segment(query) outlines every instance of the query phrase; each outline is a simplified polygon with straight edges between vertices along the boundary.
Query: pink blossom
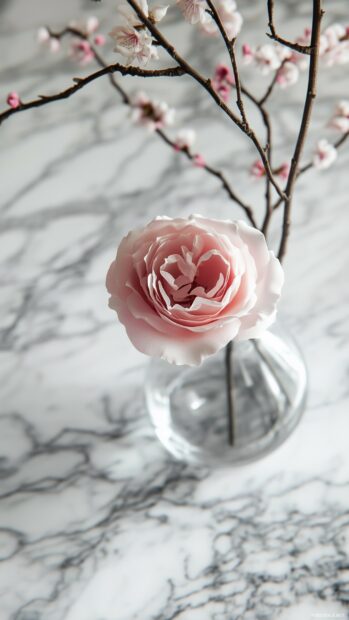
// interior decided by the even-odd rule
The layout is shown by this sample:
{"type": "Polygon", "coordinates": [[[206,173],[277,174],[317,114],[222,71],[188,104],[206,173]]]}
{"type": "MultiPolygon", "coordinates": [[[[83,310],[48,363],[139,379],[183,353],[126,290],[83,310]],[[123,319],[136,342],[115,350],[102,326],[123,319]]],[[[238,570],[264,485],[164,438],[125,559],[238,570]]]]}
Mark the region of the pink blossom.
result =
{"type": "Polygon", "coordinates": [[[285,61],[278,70],[276,80],[281,88],[286,88],[294,84],[298,81],[299,77],[299,70],[296,64],[289,61],[285,61]]]}
{"type": "Polygon", "coordinates": [[[196,154],[193,158],[193,162],[196,167],[203,168],[206,166],[206,162],[205,160],[201,154],[196,154]]]}
{"type": "Polygon", "coordinates": [[[229,85],[234,85],[235,83],[234,77],[230,68],[225,64],[218,64],[215,70],[215,79],[219,80],[220,81],[226,81],[229,85]]]}
{"type": "Polygon", "coordinates": [[[145,93],[141,92],[134,97],[132,104],[132,118],[135,123],[147,127],[149,131],[154,131],[157,129],[161,129],[170,125],[173,123],[175,111],[169,107],[167,103],[163,102],[152,101],[145,93]]]}
{"type": "Polygon", "coordinates": [[[97,46],[101,46],[105,45],[106,41],[106,39],[104,35],[103,34],[99,34],[94,37],[94,44],[97,46]]]}
{"type": "Polygon", "coordinates": [[[10,92],[6,100],[8,105],[12,108],[15,109],[21,106],[21,102],[20,98],[17,92],[13,91],[11,92],[10,92]]]}
{"type": "Polygon", "coordinates": [[[336,148],[325,139],[321,139],[318,143],[317,148],[314,154],[313,159],[313,163],[315,167],[319,170],[323,170],[329,168],[333,164],[337,157],[337,152],[336,148]]]}
{"type": "Polygon", "coordinates": [[[86,65],[90,63],[95,57],[94,53],[88,41],[76,39],[76,40],[72,42],[71,47],[71,52],[70,54],[72,59],[77,62],[81,65],[86,65]]]}
{"type": "Polygon", "coordinates": [[[196,138],[196,132],[192,129],[181,129],[177,134],[175,140],[175,145],[178,150],[188,150],[192,147],[195,142],[196,138]]]}
{"type": "Polygon", "coordinates": [[[241,221],[223,221],[205,218],[197,215],[187,219],[159,217],[148,224],[145,228],[132,231],[122,239],[115,258],[109,268],[106,279],[106,286],[110,295],[109,305],[117,314],[134,346],[143,353],[180,365],[198,365],[207,357],[214,354],[233,339],[240,340],[259,338],[275,319],[277,304],[280,297],[284,279],[282,267],[273,253],[269,251],[263,233],[241,221]]]}
{"type": "Polygon", "coordinates": [[[285,162],[274,172],[282,179],[285,180],[287,180],[289,175],[290,167],[289,163],[285,162]]]}
{"type": "Polygon", "coordinates": [[[265,169],[262,160],[256,160],[252,165],[250,171],[250,173],[253,177],[258,178],[265,176],[265,169]]]}
{"type": "Polygon", "coordinates": [[[254,53],[250,45],[248,44],[244,44],[242,47],[242,52],[245,64],[250,64],[253,60],[254,53]]]}
{"type": "Polygon", "coordinates": [[[234,77],[231,70],[226,64],[220,64],[216,67],[214,76],[211,82],[213,88],[220,96],[226,103],[230,97],[231,88],[235,83],[234,77]]]}
{"type": "Polygon", "coordinates": [[[126,64],[133,64],[136,60],[139,64],[143,65],[147,64],[150,59],[158,57],[157,50],[153,45],[151,36],[144,30],[137,30],[130,25],[115,27],[109,34],[113,39],[115,44],[114,51],[120,54],[126,58],[126,64]]]}

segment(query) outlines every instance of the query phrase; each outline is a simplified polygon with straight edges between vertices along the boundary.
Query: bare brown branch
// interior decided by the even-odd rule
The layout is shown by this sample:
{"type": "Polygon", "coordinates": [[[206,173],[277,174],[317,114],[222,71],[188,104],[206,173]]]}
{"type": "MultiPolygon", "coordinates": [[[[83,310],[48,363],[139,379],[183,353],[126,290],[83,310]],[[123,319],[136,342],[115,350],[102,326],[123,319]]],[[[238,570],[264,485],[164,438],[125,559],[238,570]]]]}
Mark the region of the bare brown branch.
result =
{"type": "Polygon", "coordinates": [[[314,101],[316,94],[318,63],[321,19],[323,15],[322,4],[322,0],[313,0],[312,34],[311,35],[311,51],[308,78],[307,92],[303,112],[300,128],[293,155],[291,162],[291,166],[285,191],[286,197],[284,201],[284,210],[281,239],[278,254],[279,261],[283,260],[286,251],[290,228],[291,218],[290,220],[294,187],[298,174],[298,167],[309,125],[314,101]]]}
{"type": "Polygon", "coordinates": [[[234,123],[251,139],[260,155],[264,165],[267,174],[272,184],[275,188],[280,197],[286,198],[284,194],[273,174],[263,147],[256,135],[250,128],[246,127],[244,123],[222,100],[212,87],[210,80],[205,78],[180,55],[174,47],[164,36],[143,12],[135,0],[127,0],[127,2],[133,9],[141,21],[147,28],[152,35],[167,52],[178,65],[184,69],[186,73],[202,86],[210,95],[215,102],[234,123]]]}
{"type": "Polygon", "coordinates": [[[301,45],[295,42],[290,41],[282,37],[277,34],[274,22],[274,0],[267,0],[268,16],[268,25],[271,32],[266,35],[273,40],[289,48],[302,54],[310,55],[311,51],[311,45],[309,46],[301,45]]]}
{"type": "Polygon", "coordinates": [[[115,73],[120,73],[124,75],[143,77],[161,77],[168,76],[172,77],[181,76],[185,73],[181,67],[172,67],[164,69],[154,70],[146,70],[130,66],[126,67],[116,62],[115,64],[102,67],[101,69],[83,78],[73,78],[75,84],[68,88],[52,95],[39,95],[37,99],[21,103],[19,107],[15,108],[9,108],[0,114],[0,124],[5,120],[14,114],[33,108],[41,107],[46,104],[68,98],[92,82],[105,75],[109,75],[115,73]]]}
{"type": "Polygon", "coordinates": [[[283,60],[280,66],[275,72],[273,78],[266,91],[259,101],[260,105],[264,105],[269,98],[277,82],[277,80],[279,72],[284,65],[287,60],[286,58],[285,60],[283,60]]]}
{"type": "MultiPolygon", "coordinates": [[[[219,170],[205,163],[202,167],[205,170],[210,174],[220,180],[223,188],[226,192],[231,200],[237,203],[244,211],[248,219],[253,226],[257,228],[257,225],[251,207],[241,199],[239,197],[233,190],[229,184],[223,173],[219,170]]],[[[168,145],[175,149],[177,144],[167,136],[163,130],[157,128],[156,132],[168,145]]],[[[195,155],[185,148],[180,150],[190,161],[195,161],[195,155]]]]}
{"type": "Polygon", "coordinates": [[[242,98],[242,93],[239,73],[236,60],[235,49],[235,45],[236,39],[229,40],[227,34],[216,9],[212,1],[210,0],[206,0],[212,16],[219,30],[224,41],[229,54],[233,70],[237,98],[236,102],[241,115],[242,121],[246,129],[249,129],[249,124],[246,115],[242,98]]]}

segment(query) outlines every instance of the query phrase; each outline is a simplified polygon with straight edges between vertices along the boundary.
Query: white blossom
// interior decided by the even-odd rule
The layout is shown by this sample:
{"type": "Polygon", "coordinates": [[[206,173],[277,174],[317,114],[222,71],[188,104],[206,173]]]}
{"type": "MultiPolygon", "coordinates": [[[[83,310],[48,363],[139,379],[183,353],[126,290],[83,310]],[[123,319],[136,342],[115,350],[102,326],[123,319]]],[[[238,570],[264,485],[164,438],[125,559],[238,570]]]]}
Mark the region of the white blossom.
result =
{"type": "Polygon", "coordinates": [[[323,170],[329,168],[333,164],[337,157],[337,152],[336,148],[325,139],[321,139],[317,144],[317,148],[314,154],[313,161],[314,166],[319,170],[323,170]]]}
{"type": "Polygon", "coordinates": [[[99,21],[97,17],[95,16],[89,16],[86,20],[85,29],[86,27],[86,32],[89,34],[96,32],[99,26],[99,21]]]}
{"type": "Polygon", "coordinates": [[[329,126],[334,129],[338,130],[339,132],[344,134],[348,132],[349,132],[349,117],[340,116],[336,116],[330,121],[329,126]]]}
{"type": "Polygon", "coordinates": [[[132,118],[135,123],[147,127],[150,131],[154,131],[157,129],[161,129],[173,124],[175,112],[174,109],[170,108],[166,102],[152,101],[144,92],[139,92],[134,96],[132,103],[132,118]]]}
{"type": "Polygon", "coordinates": [[[320,48],[319,53],[325,65],[329,67],[340,64],[344,64],[349,62],[349,41],[346,37],[346,28],[340,24],[333,24],[324,31],[320,38],[320,48]]]}
{"type": "MultiPolygon", "coordinates": [[[[114,28],[109,34],[113,39],[115,44],[114,51],[120,54],[126,58],[126,63],[131,64],[135,62],[144,65],[152,58],[158,59],[158,53],[157,49],[153,44],[152,38],[132,8],[127,4],[123,3],[118,8],[118,12],[122,19],[122,24],[114,28]]],[[[154,22],[159,22],[166,14],[168,6],[157,6],[150,10],[148,6],[147,0],[138,0],[138,6],[146,16],[154,22]]]]}
{"type": "Polygon", "coordinates": [[[37,32],[37,39],[40,44],[48,47],[51,52],[55,53],[59,51],[61,46],[60,41],[57,37],[53,37],[50,33],[46,27],[40,27],[37,32]]]}
{"type": "Polygon", "coordinates": [[[109,34],[114,41],[115,44],[114,51],[124,56],[126,60],[126,64],[133,64],[136,60],[139,64],[144,65],[152,58],[156,58],[158,57],[156,48],[152,45],[152,39],[145,30],[137,30],[131,26],[124,25],[115,27],[109,34]]]}
{"type": "Polygon", "coordinates": [[[178,132],[175,139],[175,144],[177,148],[181,150],[184,149],[188,149],[188,150],[192,147],[195,142],[196,138],[196,132],[192,129],[188,128],[190,129],[183,129],[178,132]]]}
{"type": "Polygon", "coordinates": [[[256,64],[260,69],[262,74],[266,75],[273,71],[277,69],[281,66],[281,62],[279,56],[276,46],[270,44],[266,44],[257,48],[254,53],[254,60],[256,64]]]}
{"type": "MultiPolygon", "coordinates": [[[[168,9],[168,5],[158,5],[150,10],[148,4],[147,0],[138,0],[137,3],[139,7],[147,18],[150,18],[153,22],[157,23],[161,21],[165,16],[168,9]]],[[[118,9],[118,13],[122,16],[126,23],[133,26],[141,26],[142,22],[132,8],[127,4],[123,3],[118,9]]]]}
{"type": "MultiPolygon", "coordinates": [[[[238,12],[235,0],[212,0],[220,20],[224,28],[227,35],[230,40],[236,37],[239,33],[241,29],[243,21],[242,15],[238,12]]],[[[213,19],[206,13],[207,16],[202,23],[202,29],[209,34],[214,34],[218,32],[217,26],[213,19]]]]}
{"type": "Polygon", "coordinates": [[[194,24],[200,23],[203,24],[211,21],[210,16],[206,13],[207,5],[205,0],[176,0],[176,1],[184,16],[184,17],[189,23],[194,24]]]}

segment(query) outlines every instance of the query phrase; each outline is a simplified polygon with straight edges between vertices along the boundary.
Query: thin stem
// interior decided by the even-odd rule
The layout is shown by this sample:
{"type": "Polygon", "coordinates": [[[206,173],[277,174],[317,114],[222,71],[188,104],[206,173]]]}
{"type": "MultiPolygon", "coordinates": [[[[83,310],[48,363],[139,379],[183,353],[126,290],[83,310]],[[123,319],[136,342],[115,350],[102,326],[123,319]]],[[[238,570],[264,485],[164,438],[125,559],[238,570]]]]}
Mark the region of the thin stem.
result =
{"type": "Polygon", "coordinates": [[[286,58],[285,60],[283,60],[280,66],[275,72],[273,78],[270,83],[265,93],[261,98],[259,101],[260,105],[263,105],[267,101],[271,94],[277,82],[278,75],[280,70],[284,65],[287,60],[286,58]]]}
{"type": "Polygon", "coordinates": [[[285,39],[277,34],[274,23],[274,0],[267,0],[268,18],[269,22],[268,25],[271,33],[267,33],[267,36],[277,42],[291,49],[300,53],[310,55],[312,45],[308,46],[298,44],[285,39]]]}
{"type": "Polygon", "coordinates": [[[9,108],[0,114],[0,124],[10,116],[28,109],[40,107],[52,102],[62,100],[68,98],[92,82],[103,76],[118,72],[124,75],[138,76],[143,78],[150,77],[157,77],[172,76],[170,77],[182,76],[184,72],[181,67],[174,67],[156,70],[146,70],[131,66],[126,67],[116,62],[115,64],[102,67],[101,69],[83,78],[73,78],[75,84],[68,88],[60,92],[53,95],[39,95],[38,98],[26,103],[22,103],[16,108],[9,108]]]}
{"type": "MultiPolygon", "coordinates": [[[[242,91],[246,96],[258,109],[261,115],[266,132],[266,137],[265,152],[269,162],[270,166],[272,166],[272,127],[270,117],[263,105],[249,90],[242,86],[242,91]]],[[[265,236],[266,234],[273,211],[271,201],[271,185],[269,177],[266,175],[265,179],[266,183],[266,189],[265,193],[266,203],[266,211],[261,229],[265,236]]]]}
{"type": "Polygon", "coordinates": [[[178,65],[184,69],[186,73],[202,86],[210,95],[215,102],[234,123],[251,139],[260,155],[262,160],[267,174],[280,197],[285,198],[284,193],[274,177],[264,150],[259,140],[254,132],[244,124],[224,102],[215,91],[212,86],[210,81],[204,77],[181,56],[152,22],[143,12],[135,0],[127,0],[127,3],[132,7],[136,14],[158,43],[162,46],[178,65]]]}
{"type": "MultiPolygon", "coordinates": [[[[247,204],[237,195],[229,184],[224,175],[221,171],[205,163],[205,164],[201,166],[204,170],[221,181],[223,189],[225,190],[230,199],[237,203],[244,211],[248,219],[253,226],[257,228],[257,224],[254,217],[251,207],[247,204]]],[[[162,129],[157,129],[156,132],[162,139],[165,142],[170,146],[175,149],[177,144],[169,138],[162,129]]],[[[186,148],[180,150],[190,161],[195,161],[195,154],[192,153],[186,148]]]]}
{"type": "Polygon", "coordinates": [[[237,98],[236,103],[241,115],[242,121],[246,128],[249,129],[249,124],[247,120],[241,93],[242,93],[238,68],[236,60],[235,50],[235,46],[236,38],[230,40],[227,35],[226,31],[221,21],[218,13],[212,1],[210,0],[206,0],[210,10],[212,16],[220,32],[224,41],[229,54],[233,71],[235,83],[237,98]]]}
{"type": "Polygon", "coordinates": [[[278,255],[279,260],[282,261],[286,252],[290,229],[290,219],[294,186],[298,175],[298,167],[309,126],[314,100],[316,96],[317,75],[319,51],[320,31],[321,20],[323,15],[322,6],[322,0],[313,0],[313,14],[312,23],[311,46],[307,92],[303,112],[301,124],[293,156],[291,162],[291,166],[285,191],[286,197],[284,201],[284,211],[281,238],[278,255]]]}
{"type": "MultiPolygon", "coordinates": [[[[313,162],[309,162],[298,169],[297,178],[303,174],[307,172],[314,167],[314,163],[313,162]]],[[[345,141],[349,138],[349,132],[344,133],[337,141],[332,145],[337,149],[342,145],[346,142],[345,141]]],[[[272,208],[273,208],[273,211],[279,208],[283,201],[279,198],[274,204],[272,208]]]]}
{"type": "MultiPolygon", "coordinates": [[[[349,136],[349,131],[345,133],[333,144],[334,148],[338,149],[348,138],[349,136]]],[[[314,166],[313,162],[309,162],[300,168],[298,172],[298,176],[299,176],[306,172],[310,169],[314,167],[314,166]]],[[[275,207],[276,209],[276,204],[275,207]]]]}
{"type": "Polygon", "coordinates": [[[228,438],[230,446],[234,446],[236,438],[236,424],[234,407],[233,382],[233,343],[231,340],[227,345],[225,351],[226,384],[227,407],[228,421],[228,438]]]}

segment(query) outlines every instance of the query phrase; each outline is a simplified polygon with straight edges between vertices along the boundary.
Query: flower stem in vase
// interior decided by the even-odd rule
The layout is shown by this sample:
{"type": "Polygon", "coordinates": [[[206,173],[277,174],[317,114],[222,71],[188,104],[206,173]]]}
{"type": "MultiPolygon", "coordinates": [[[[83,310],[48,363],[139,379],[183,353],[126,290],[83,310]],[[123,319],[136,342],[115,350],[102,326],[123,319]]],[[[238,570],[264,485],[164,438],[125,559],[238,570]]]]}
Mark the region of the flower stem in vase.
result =
{"type": "Polygon", "coordinates": [[[228,433],[229,445],[234,446],[236,433],[235,424],[234,400],[233,393],[234,386],[233,383],[233,343],[231,340],[226,347],[225,356],[226,381],[227,399],[228,428],[228,433]]]}

